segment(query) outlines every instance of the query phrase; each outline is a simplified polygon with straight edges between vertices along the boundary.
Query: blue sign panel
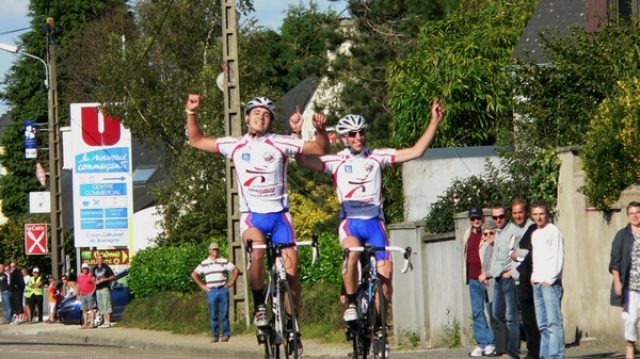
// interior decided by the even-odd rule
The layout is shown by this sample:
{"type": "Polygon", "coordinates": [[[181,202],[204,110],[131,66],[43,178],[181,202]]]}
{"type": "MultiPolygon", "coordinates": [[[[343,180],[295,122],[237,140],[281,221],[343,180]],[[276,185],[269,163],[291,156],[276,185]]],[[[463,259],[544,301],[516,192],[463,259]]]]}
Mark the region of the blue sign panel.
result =
{"type": "Polygon", "coordinates": [[[75,159],[76,173],[80,174],[85,173],[129,173],[130,167],[129,148],[125,147],[119,147],[115,148],[103,149],[83,153],[76,155],[75,159]]]}

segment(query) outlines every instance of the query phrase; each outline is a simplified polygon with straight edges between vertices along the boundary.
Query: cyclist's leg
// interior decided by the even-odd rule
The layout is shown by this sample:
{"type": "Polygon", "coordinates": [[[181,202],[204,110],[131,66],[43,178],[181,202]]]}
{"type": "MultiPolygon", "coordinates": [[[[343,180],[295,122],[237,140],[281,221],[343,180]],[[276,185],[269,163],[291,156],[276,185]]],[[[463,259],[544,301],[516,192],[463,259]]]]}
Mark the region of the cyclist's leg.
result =
{"type": "MultiPolygon", "coordinates": [[[[382,285],[382,289],[387,305],[391,302],[392,290],[392,284],[393,266],[389,252],[376,252],[377,270],[382,285]]],[[[381,247],[389,245],[385,230],[384,223],[381,219],[371,219],[367,221],[367,231],[368,235],[367,242],[374,247],[381,247]]]]}
{"type": "MultiPolygon", "coordinates": [[[[349,257],[347,259],[347,268],[346,273],[343,274],[343,281],[347,298],[347,304],[355,304],[355,295],[357,291],[358,277],[358,262],[360,257],[360,253],[349,253],[349,257]]],[[[353,220],[346,219],[341,222],[339,228],[339,236],[341,248],[345,249],[346,248],[362,246],[361,241],[356,236],[353,229],[353,220]]]]}
{"type": "MultiPolygon", "coordinates": [[[[298,252],[296,247],[285,248],[281,253],[284,259],[285,267],[287,274],[287,278],[292,294],[296,311],[296,315],[300,313],[301,305],[300,294],[301,296],[301,288],[298,278],[297,280],[298,258],[298,252]]],[[[291,217],[288,211],[280,214],[279,218],[275,222],[272,238],[272,243],[277,244],[290,244],[296,242],[295,234],[292,223],[291,217]]],[[[286,302],[286,309],[288,313],[292,313],[290,304],[286,302]]]]}
{"type": "MultiPolygon", "coordinates": [[[[251,256],[252,264],[250,269],[247,273],[247,278],[254,297],[254,310],[257,310],[258,305],[264,305],[264,278],[265,274],[263,260],[265,251],[262,249],[253,249],[251,256]]],[[[242,241],[246,245],[247,241],[251,240],[256,244],[265,244],[265,237],[259,225],[258,221],[260,218],[253,213],[242,213],[240,219],[240,230],[242,241]]]]}

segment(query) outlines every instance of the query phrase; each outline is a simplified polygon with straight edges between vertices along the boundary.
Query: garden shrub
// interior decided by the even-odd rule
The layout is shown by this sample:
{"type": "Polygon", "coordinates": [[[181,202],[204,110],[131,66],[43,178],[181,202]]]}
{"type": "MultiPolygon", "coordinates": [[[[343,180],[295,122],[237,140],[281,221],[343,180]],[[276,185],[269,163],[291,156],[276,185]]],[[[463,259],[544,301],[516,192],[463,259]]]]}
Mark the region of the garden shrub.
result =
{"type": "MultiPolygon", "coordinates": [[[[137,252],[131,263],[128,283],[132,294],[140,298],[163,292],[191,293],[198,289],[190,277],[192,271],[208,254],[208,245],[210,241],[208,240],[200,244],[187,244],[176,247],[151,247],[137,252]]],[[[226,243],[226,238],[219,237],[212,240],[221,245],[221,253],[225,253],[226,243]]]]}
{"type": "Polygon", "coordinates": [[[608,210],[618,199],[622,191],[631,184],[637,183],[640,176],[640,150],[637,143],[640,136],[640,81],[637,77],[629,80],[619,82],[614,95],[607,99],[598,107],[585,136],[585,143],[581,149],[581,156],[585,177],[585,185],[581,190],[586,196],[590,204],[601,210],[608,210]]]}

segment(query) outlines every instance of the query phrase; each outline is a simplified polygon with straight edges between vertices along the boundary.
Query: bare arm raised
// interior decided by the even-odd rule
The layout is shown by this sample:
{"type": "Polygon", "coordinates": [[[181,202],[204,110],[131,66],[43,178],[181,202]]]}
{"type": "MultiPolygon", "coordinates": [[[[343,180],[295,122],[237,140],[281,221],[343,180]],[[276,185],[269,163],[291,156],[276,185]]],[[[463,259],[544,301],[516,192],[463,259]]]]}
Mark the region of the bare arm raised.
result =
{"type": "Polygon", "coordinates": [[[204,136],[199,127],[197,122],[196,113],[200,103],[200,96],[196,94],[189,94],[185,105],[186,119],[187,134],[190,145],[195,148],[208,152],[214,153],[218,153],[217,142],[217,138],[210,136],[204,136]]]}
{"type": "MultiPolygon", "coordinates": [[[[319,113],[315,113],[312,118],[313,125],[316,130],[316,137],[314,141],[305,141],[303,149],[303,154],[312,155],[323,155],[329,152],[330,144],[326,130],[326,118],[324,114],[319,113]]],[[[303,121],[299,106],[296,106],[296,112],[290,116],[289,121],[293,136],[300,139],[303,121]]]]}
{"type": "Polygon", "coordinates": [[[432,143],[439,125],[442,121],[444,116],[444,110],[440,103],[440,101],[437,97],[432,103],[431,110],[431,119],[427,127],[422,135],[412,147],[403,149],[397,149],[395,161],[399,163],[410,161],[423,156],[432,143]]]}

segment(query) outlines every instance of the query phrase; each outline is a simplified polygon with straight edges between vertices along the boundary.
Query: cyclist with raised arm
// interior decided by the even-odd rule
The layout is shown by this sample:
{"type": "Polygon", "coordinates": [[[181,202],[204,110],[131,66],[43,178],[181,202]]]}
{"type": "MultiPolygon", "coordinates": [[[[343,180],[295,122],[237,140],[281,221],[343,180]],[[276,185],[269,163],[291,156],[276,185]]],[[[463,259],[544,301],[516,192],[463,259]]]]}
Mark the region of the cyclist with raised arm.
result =
{"type": "MultiPolygon", "coordinates": [[[[433,141],[437,129],[443,118],[444,111],[438,98],[431,105],[431,120],[422,135],[412,147],[401,149],[370,149],[366,147],[366,121],[362,116],[350,114],[340,119],[336,127],[336,131],[347,148],[336,154],[321,156],[296,156],[296,161],[304,167],[320,172],[324,172],[332,176],[341,207],[339,231],[339,237],[342,248],[347,248],[361,246],[367,243],[377,248],[388,245],[382,206],[382,169],[387,166],[408,161],[422,157],[433,141]]],[[[346,322],[357,320],[356,300],[359,253],[350,252],[347,263],[347,270],[343,277],[347,300],[347,305],[343,317],[346,322]]],[[[386,301],[390,302],[392,290],[391,283],[393,269],[389,253],[379,251],[376,255],[377,263],[377,270],[381,278],[383,291],[386,301]]],[[[293,133],[299,132],[302,125],[300,113],[298,112],[289,117],[293,133]]]]}
{"type": "MultiPolygon", "coordinates": [[[[325,129],[326,118],[322,115],[314,115],[313,124],[318,134],[315,141],[307,141],[269,133],[269,127],[276,114],[275,104],[266,97],[256,97],[245,105],[244,118],[248,133],[241,137],[228,137],[218,138],[203,135],[197,123],[196,112],[200,104],[200,96],[196,94],[189,94],[185,105],[187,134],[191,146],[207,152],[220,154],[234,162],[237,181],[240,212],[240,234],[244,243],[250,239],[255,243],[261,244],[265,242],[265,235],[270,234],[273,244],[286,244],[291,246],[283,251],[289,281],[296,304],[299,304],[300,286],[296,277],[298,257],[295,245],[295,236],[289,211],[286,170],[289,156],[304,154],[321,155],[327,153],[329,143],[325,129]]],[[[260,328],[268,326],[265,308],[263,250],[253,250],[252,257],[254,264],[247,273],[254,300],[254,324],[260,328]]]]}

